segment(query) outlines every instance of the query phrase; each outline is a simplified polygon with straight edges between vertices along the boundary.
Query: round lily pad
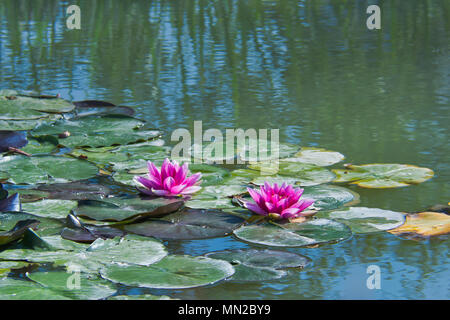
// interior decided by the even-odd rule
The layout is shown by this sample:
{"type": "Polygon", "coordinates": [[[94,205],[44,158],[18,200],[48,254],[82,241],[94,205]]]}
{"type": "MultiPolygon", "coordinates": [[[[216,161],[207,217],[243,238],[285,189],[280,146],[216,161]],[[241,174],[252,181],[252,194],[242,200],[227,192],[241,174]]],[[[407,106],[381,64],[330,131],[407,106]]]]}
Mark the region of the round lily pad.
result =
{"type": "Polygon", "coordinates": [[[20,155],[18,156],[9,156],[0,158],[0,166],[3,170],[8,172],[10,176],[10,181],[19,184],[32,184],[69,181],[85,179],[90,178],[96,175],[98,171],[97,167],[91,163],[81,160],[59,156],[38,156],[28,157],[20,155]]]}
{"type": "Polygon", "coordinates": [[[231,196],[247,192],[247,190],[244,186],[238,185],[220,185],[216,186],[210,186],[202,187],[201,191],[192,196],[190,200],[186,202],[186,206],[191,208],[208,209],[233,208],[234,206],[231,201],[230,195],[231,196]]]}
{"type": "Polygon", "coordinates": [[[35,202],[22,203],[22,210],[33,214],[38,216],[57,219],[66,218],[71,211],[77,207],[77,202],[68,200],[49,199],[46,199],[35,202]]]}
{"type": "Polygon", "coordinates": [[[106,221],[121,221],[138,216],[160,217],[166,215],[179,209],[184,205],[184,200],[177,198],[168,198],[158,197],[152,198],[130,197],[125,197],[115,198],[113,197],[102,200],[104,201],[91,200],[79,201],[78,206],[74,211],[77,216],[83,217],[95,220],[106,221]]]}
{"type": "Polygon", "coordinates": [[[402,225],[394,229],[387,231],[396,235],[410,237],[426,237],[444,235],[450,233],[450,216],[446,214],[438,212],[420,212],[422,213],[410,214],[406,215],[406,222],[402,225]]]}
{"type": "Polygon", "coordinates": [[[319,186],[305,187],[302,197],[315,200],[314,207],[323,210],[331,210],[336,209],[346,204],[354,204],[359,202],[359,195],[351,190],[339,186],[329,185],[317,185],[319,186]]]}
{"type": "Polygon", "coordinates": [[[60,120],[51,125],[45,124],[37,127],[32,131],[32,135],[58,135],[66,131],[70,132],[70,136],[60,140],[60,144],[70,148],[86,146],[92,147],[109,146],[117,144],[126,144],[139,141],[149,140],[160,135],[160,132],[156,130],[137,130],[144,125],[143,121],[131,117],[107,115],[109,116],[93,116],[83,117],[79,119],[65,120],[60,120]]]}
{"type": "Polygon", "coordinates": [[[160,219],[154,219],[144,222],[125,225],[122,227],[126,231],[141,235],[155,237],[164,240],[183,240],[202,239],[220,237],[230,234],[236,228],[244,222],[245,220],[236,216],[217,210],[184,209],[184,210],[171,214],[160,219]]]}
{"type": "Polygon", "coordinates": [[[273,223],[265,223],[257,225],[251,225],[243,226],[233,231],[236,237],[247,242],[268,246],[283,247],[296,247],[312,245],[330,242],[337,242],[349,238],[352,234],[351,230],[346,225],[333,220],[323,219],[314,219],[301,223],[287,223],[281,226],[273,223]]]}
{"type": "Polygon", "coordinates": [[[117,291],[114,285],[109,282],[102,279],[97,276],[80,272],[76,270],[68,271],[69,272],[61,271],[39,272],[27,273],[27,277],[46,288],[48,288],[55,292],[73,299],[90,300],[94,300],[103,299],[113,294],[117,291]]]}
{"type": "Polygon", "coordinates": [[[333,171],[336,175],[335,182],[349,182],[365,188],[391,188],[408,186],[408,185],[421,183],[433,177],[435,173],[430,169],[412,165],[398,164],[369,164],[365,165],[349,165],[344,169],[334,169],[333,171]]]}
{"type": "Polygon", "coordinates": [[[15,95],[0,95],[0,119],[5,120],[25,120],[42,118],[46,116],[46,113],[64,113],[72,111],[76,106],[67,101],[59,98],[49,99],[43,99],[23,96],[15,95]]]}
{"type": "Polygon", "coordinates": [[[287,268],[304,268],[310,261],[308,258],[294,253],[279,251],[264,249],[266,250],[248,249],[239,249],[237,250],[229,250],[214,252],[206,254],[207,257],[224,260],[230,262],[236,270],[235,274],[228,280],[237,281],[263,281],[281,278],[286,275],[286,271],[280,270],[278,269],[287,268]]]}
{"type": "Polygon", "coordinates": [[[317,185],[329,182],[333,180],[335,176],[332,172],[324,168],[308,164],[292,162],[280,162],[278,163],[259,163],[250,165],[249,168],[255,170],[255,177],[250,181],[255,184],[262,185],[266,180],[270,183],[282,183],[284,182],[292,184],[297,184],[303,186],[310,186],[317,185]]]}
{"type": "Polygon", "coordinates": [[[329,166],[337,163],[341,161],[345,158],[341,153],[327,150],[322,148],[311,148],[303,147],[300,151],[290,158],[282,159],[282,161],[294,162],[298,162],[312,164],[318,166],[329,166]]]}
{"type": "Polygon", "coordinates": [[[100,270],[102,277],[111,281],[131,286],[165,289],[181,289],[198,287],[215,283],[231,276],[234,272],[234,268],[226,261],[202,257],[170,255],[158,262],[147,267],[141,266],[121,265],[111,264],[100,270]]]}
{"type": "Polygon", "coordinates": [[[69,300],[69,298],[54,291],[44,287],[31,281],[17,280],[9,278],[0,279],[0,300],[69,300]]]}
{"type": "Polygon", "coordinates": [[[350,207],[338,211],[324,212],[320,212],[316,215],[319,217],[332,219],[343,223],[349,226],[354,233],[369,233],[393,229],[403,224],[405,220],[405,216],[401,213],[392,211],[375,208],[357,207],[350,207]]]}

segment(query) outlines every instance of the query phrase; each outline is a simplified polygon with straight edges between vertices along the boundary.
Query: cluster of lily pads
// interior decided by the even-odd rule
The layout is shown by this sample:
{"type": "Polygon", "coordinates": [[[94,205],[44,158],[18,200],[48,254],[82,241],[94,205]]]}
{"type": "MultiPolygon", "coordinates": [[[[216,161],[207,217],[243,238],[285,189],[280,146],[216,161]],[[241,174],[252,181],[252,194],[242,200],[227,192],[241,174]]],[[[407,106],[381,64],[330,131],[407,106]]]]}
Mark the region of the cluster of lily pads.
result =
{"type": "MultiPolygon", "coordinates": [[[[345,157],[338,152],[317,148],[303,148],[290,144],[279,144],[276,171],[269,164],[275,159],[255,157],[248,146],[241,149],[234,145],[236,157],[244,161],[245,165],[219,165],[213,163],[226,158],[215,157],[202,159],[207,163],[197,163],[193,156],[182,160],[190,164],[176,169],[173,177],[164,183],[147,174],[170,157],[170,148],[164,145],[161,132],[134,116],[134,109],[96,100],[69,102],[57,96],[35,95],[3,89],[0,98],[0,299],[122,299],[128,297],[116,295],[116,284],[157,289],[180,289],[208,285],[222,281],[265,281],[281,278],[294,269],[304,268],[311,261],[306,257],[279,249],[290,247],[309,247],[346,240],[354,234],[387,231],[400,235],[418,232],[422,224],[429,224],[436,216],[412,217],[413,226],[408,226],[409,216],[403,213],[375,208],[357,207],[359,196],[355,191],[331,183],[349,183],[368,188],[402,187],[423,182],[433,177],[433,170],[410,165],[388,164],[349,165],[331,170],[327,168],[342,161],[345,157]],[[301,198],[313,200],[300,208],[305,215],[275,220],[247,209],[253,187],[275,185],[303,189],[301,198]],[[248,249],[219,251],[197,256],[169,254],[163,242],[231,236],[252,246],[248,249]],[[165,192],[144,192],[159,188],[174,191],[191,190],[182,197],[165,192]],[[80,283],[71,288],[68,283],[74,270],[80,274],[80,283]],[[186,177],[177,176],[176,170],[182,170],[186,177]],[[147,182],[137,177],[146,175],[151,181],[147,182]],[[188,167],[194,178],[186,178],[188,167]]],[[[438,220],[442,230],[424,236],[448,233],[449,219],[438,220]]],[[[145,294],[144,299],[160,298],[145,294]]]]}

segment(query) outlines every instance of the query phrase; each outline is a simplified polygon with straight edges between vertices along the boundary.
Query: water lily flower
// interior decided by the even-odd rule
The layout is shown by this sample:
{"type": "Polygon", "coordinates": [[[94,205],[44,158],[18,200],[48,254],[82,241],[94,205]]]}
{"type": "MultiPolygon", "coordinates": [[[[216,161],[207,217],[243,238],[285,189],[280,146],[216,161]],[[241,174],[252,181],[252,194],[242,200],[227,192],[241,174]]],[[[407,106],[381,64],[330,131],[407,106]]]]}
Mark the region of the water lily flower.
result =
{"type": "Polygon", "coordinates": [[[143,187],[138,187],[139,190],[144,193],[149,195],[166,196],[188,195],[198,191],[202,188],[197,184],[201,184],[201,173],[196,173],[188,177],[187,178],[188,171],[188,163],[184,163],[181,167],[175,160],[172,162],[166,158],[163,162],[160,170],[150,161],[146,162],[149,170],[148,177],[135,176],[133,180],[143,187]]]}
{"type": "Polygon", "coordinates": [[[245,202],[244,206],[250,210],[258,214],[274,218],[289,219],[296,218],[302,216],[310,215],[310,213],[302,212],[314,203],[314,200],[308,199],[300,199],[303,193],[304,189],[298,188],[294,189],[292,185],[288,185],[284,182],[280,187],[275,183],[272,187],[267,181],[263,184],[265,185],[260,187],[260,191],[249,188],[247,189],[255,203],[251,202],[245,202]]]}

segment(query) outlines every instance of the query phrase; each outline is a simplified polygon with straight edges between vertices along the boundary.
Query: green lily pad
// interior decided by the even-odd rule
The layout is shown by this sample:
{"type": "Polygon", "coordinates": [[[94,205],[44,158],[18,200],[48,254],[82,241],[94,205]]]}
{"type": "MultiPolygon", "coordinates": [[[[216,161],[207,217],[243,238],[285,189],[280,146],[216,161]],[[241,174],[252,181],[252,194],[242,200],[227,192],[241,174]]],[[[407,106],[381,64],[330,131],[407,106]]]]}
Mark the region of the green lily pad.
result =
{"type": "Polygon", "coordinates": [[[21,150],[32,155],[36,155],[49,154],[58,150],[58,141],[56,138],[49,136],[45,136],[42,138],[31,138],[29,139],[29,143],[23,148],[21,150]]]}
{"type": "Polygon", "coordinates": [[[21,205],[20,198],[19,194],[16,193],[10,196],[5,199],[0,200],[0,212],[15,211],[21,211],[21,205]]]}
{"type": "Polygon", "coordinates": [[[17,184],[32,184],[69,181],[85,179],[93,177],[97,174],[98,170],[96,166],[86,161],[58,156],[38,156],[28,157],[20,155],[21,156],[9,156],[0,158],[0,165],[3,170],[8,172],[10,176],[10,181],[17,184]]]}
{"type": "Polygon", "coordinates": [[[45,123],[49,123],[53,122],[62,118],[62,116],[58,114],[49,114],[47,115],[40,113],[40,117],[35,119],[23,120],[0,120],[0,126],[3,130],[20,131],[25,131],[34,129],[38,125],[45,123]]]}
{"type": "Polygon", "coordinates": [[[34,191],[46,193],[46,198],[54,199],[69,200],[99,200],[104,198],[112,194],[113,190],[105,184],[99,183],[94,182],[89,180],[83,180],[81,181],[77,181],[65,183],[59,183],[43,185],[38,185],[34,191]]]}
{"type": "Polygon", "coordinates": [[[331,210],[336,209],[344,205],[353,204],[359,202],[359,195],[351,190],[339,186],[329,185],[317,185],[319,186],[305,187],[302,197],[315,200],[314,207],[323,210],[331,210]]]}
{"type": "Polygon", "coordinates": [[[309,264],[310,260],[303,256],[294,253],[279,251],[264,249],[266,250],[246,249],[239,249],[237,250],[228,250],[209,253],[205,255],[211,258],[224,260],[230,262],[234,267],[236,271],[234,275],[228,280],[233,281],[263,281],[277,279],[286,275],[286,271],[278,269],[287,268],[302,268],[309,264]]]}
{"type": "Polygon", "coordinates": [[[303,186],[312,186],[326,183],[332,181],[336,176],[330,171],[322,167],[315,166],[310,164],[287,162],[280,162],[278,163],[259,163],[250,165],[249,168],[255,170],[255,178],[252,179],[251,182],[258,185],[263,185],[265,180],[271,183],[280,183],[284,182],[292,184],[297,184],[303,186]]]}
{"type": "Polygon", "coordinates": [[[281,225],[270,223],[265,223],[257,225],[252,225],[242,226],[234,231],[235,236],[244,241],[261,245],[280,247],[295,247],[306,246],[330,242],[337,242],[349,238],[352,234],[351,230],[346,225],[336,221],[325,219],[314,219],[301,223],[288,223],[281,225]]]}
{"type": "Polygon", "coordinates": [[[190,200],[186,202],[186,206],[191,208],[206,209],[233,208],[234,206],[231,201],[230,195],[231,196],[247,192],[247,190],[244,186],[238,185],[220,185],[216,186],[210,186],[202,187],[201,191],[192,196],[190,200]]]}
{"type": "Polygon", "coordinates": [[[141,266],[123,265],[111,264],[100,270],[101,276],[108,280],[130,286],[164,289],[181,289],[198,287],[212,284],[229,277],[234,274],[234,268],[226,261],[202,257],[182,256],[170,255],[158,262],[147,267],[141,266]]]}
{"type": "Polygon", "coordinates": [[[135,113],[134,109],[130,107],[121,106],[117,106],[111,103],[102,101],[94,100],[85,100],[83,101],[77,101],[72,103],[77,107],[75,111],[78,118],[79,117],[93,115],[104,115],[102,114],[111,115],[120,115],[133,116],[135,113]]]}
{"type": "Polygon", "coordinates": [[[0,95],[0,119],[5,120],[26,120],[42,118],[46,116],[46,113],[66,113],[71,111],[76,107],[68,101],[59,98],[49,99],[43,99],[23,96],[15,95],[0,95]]]}
{"type": "Polygon", "coordinates": [[[139,223],[124,225],[123,230],[143,236],[149,236],[158,238],[164,240],[183,240],[202,239],[226,236],[245,221],[239,217],[217,210],[209,210],[189,209],[187,208],[177,212],[166,216],[160,219],[154,219],[139,223]]]}
{"type": "Polygon", "coordinates": [[[267,140],[261,139],[249,139],[244,143],[243,147],[238,150],[239,158],[243,161],[252,163],[273,160],[277,160],[288,157],[292,155],[298,151],[299,147],[295,145],[283,143],[270,143],[272,142],[267,140]]]}
{"type": "Polygon", "coordinates": [[[130,117],[109,115],[100,117],[94,116],[85,117],[75,120],[60,120],[51,125],[45,124],[39,126],[32,131],[32,135],[58,135],[66,131],[70,132],[70,136],[59,140],[62,145],[71,148],[87,146],[92,147],[109,146],[114,145],[125,144],[153,139],[161,134],[156,130],[137,130],[144,125],[143,121],[130,117]]]}
{"type": "Polygon", "coordinates": [[[103,299],[113,294],[117,291],[114,285],[109,282],[102,279],[97,276],[76,271],[69,272],[61,271],[53,271],[49,272],[39,272],[27,273],[27,277],[46,288],[48,288],[55,292],[73,299],[90,300],[94,300],[103,299]]]}
{"type": "Polygon", "coordinates": [[[67,300],[71,299],[67,297],[47,288],[43,287],[40,285],[30,281],[18,280],[7,278],[3,278],[5,279],[0,279],[0,300],[67,300]]]}
{"type": "Polygon", "coordinates": [[[33,214],[38,216],[57,219],[66,218],[71,211],[77,207],[77,202],[75,201],[65,200],[49,199],[45,199],[37,202],[22,203],[22,210],[33,214]]]}
{"type": "Polygon", "coordinates": [[[36,220],[41,222],[35,229],[42,235],[53,235],[57,233],[61,230],[63,223],[55,219],[45,218],[22,212],[2,212],[0,215],[0,230],[6,231],[10,230],[19,222],[25,220],[36,220]]]}
{"type": "Polygon", "coordinates": [[[408,186],[408,185],[421,183],[433,177],[435,173],[430,169],[412,165],[396,164],[368,164],[366,165],[348,165],[346,169],[337,169],[333,170],[337,177],[334,181],[337,182],[349,182],[365,188],[392,188],[408,186]]]}
{"type": "Polygon", "coordinates": [[[349,226],[354,233],[370,233],[393,229],[401,225],[405,222],[405,217],[402,213],[375,208],[357,207],[350,207],[338,211],[324,212],[319,212],[316,216],[332,219],[343,223],[349,226]]]}
{"type": "Polygon", "coordinates": [[[327,150],[322,148],[309,148],[303,147],[300,151],[290,158],[282,159],[282,161],[293,162],[298,162],[310,164],[318,166],[329,166],[337,163],[341,161],[345,158],[341,153],[327,150]]]}

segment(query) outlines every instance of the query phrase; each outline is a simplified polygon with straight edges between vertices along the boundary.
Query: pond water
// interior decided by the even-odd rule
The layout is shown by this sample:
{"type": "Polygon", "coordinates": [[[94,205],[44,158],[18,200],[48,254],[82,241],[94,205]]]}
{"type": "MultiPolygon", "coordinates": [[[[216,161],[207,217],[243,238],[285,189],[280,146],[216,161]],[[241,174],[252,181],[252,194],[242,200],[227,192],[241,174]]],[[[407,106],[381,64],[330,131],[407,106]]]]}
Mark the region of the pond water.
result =
{"type": "MultiPolygon", "coordinates": [[[[326,148],[344,153],[346,163],[404,163],[430,168],[435,171],[435,177],[422,184],[396,189],[365,189],[354,186],[348,187],[360,194],[360,205],[405,212],[415,212],[450,201],[449,129],[450,93],[450,2],[443,0],[377,1],[382,11],[381,30],[368,30],[366,25],[368,1],[287,1],[231,1],[186,0],[149,1],[85,0],[73,1],[81,7],[81,30],[69,30],[66,26],[66,9],[71,1],[33,0],[1,0],[0,5],[0,87],[59,95],[68,100],[96,99],[136,107],[136,116],[163,130],[168,145],[171,132],[179,127],[193,130],[193,121],[202,120],[204,129],[249,128],[278,128],[281,141],[304,146],[326,148]]],[[[220,283],[208,287],[171,291],[160,291],[121,287],[122,294],[152,293],[194,299],[450,299],[449,237],[416,242],[382,232],[368,235],[355,235],[349,240],[316,248],[288,249],[311,258],[312,264],[301,271],[292,271],[283,279],[259,283],[220,283]],[[375,264],[381,268],[381,290],[368,290],[366,268],[375,264]]],[[[203,254],[211,251],[251,247],[231,237],[166,243],[170,253],[203,254]]]]}

